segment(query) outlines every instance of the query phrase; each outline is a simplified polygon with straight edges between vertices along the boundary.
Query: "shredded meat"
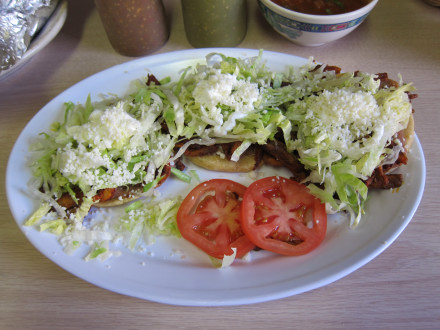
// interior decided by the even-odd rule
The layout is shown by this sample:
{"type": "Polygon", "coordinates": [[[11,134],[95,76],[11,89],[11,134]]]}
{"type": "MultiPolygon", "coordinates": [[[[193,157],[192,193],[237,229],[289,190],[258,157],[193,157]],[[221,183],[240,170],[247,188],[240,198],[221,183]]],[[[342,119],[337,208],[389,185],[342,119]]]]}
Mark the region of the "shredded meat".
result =
{"type": "MultiPolygon", "coordinates": [[[[337,74],[339,74],[341,72],[341,68],[337,66],[326,65],[323,70],[324,72],[329,71],[333,71],[337,74]]],[[[320,63],[313,68],[312,72],[317,70],[323,66],[320,63]]]]}
{"type": "MultiPolygon", "coordinates": [[[[218,145],[206,145],[192,144],[185,150],[184,154],[188,156],[192,156],[194,157],[208,155],[216,153],[218,149],[218,145]]],[[[176,150],[180,149],[187,141],[183,141],[176,144],[175,149],[176,150]]]]}
{"type": "Polygon", "coordinates": [[[174,161],[174,165],[178,170],[182,171],[184,170],[186,166],[185,165],[180,158],[179,158],[174,161]]]}
{"type": "Polygon", "coordinates": [[[365,183],[368,188],[384,189],[388,189],[397,188],[401,186],[403,182],[403,178],[402,174],[386,174],[382,166],[375,169],[371,177],[367,179],[365,183]]]}
{"type": "MultiPolygon", "coordinates": [[[[69,193],[65,193],[59,198],[58,198],[57,202],[60,206],[66,208],[64,209],[69,210],[78,206],[75,201],[70,195],[69,193]]],[[[83,196],[84,195],[80,192],[75,192],[75,194],[79,204],[81,203],[83,196]]]]}
{"type": "Polygon", "coordinates": [[[389,78],[387,73],[378,73],[377,76],[376,80],[379,79],[380,81],[380,89],[394,87],[394,88],[398,88],[399,86],[399,84],[395,81],[389,78]]]}
{"type": "Polygon", "coordinates": [[[263,150],[288,169],[290,170],[293,176],[294,180],[299,181],[299,182],[303,180],[307,177],[307,173],[302,163],[300,163],[298,159],[292,154],[287,151],[285,144],[277,140],[272,140],[274,141],[270,141],[262,146],[263,150]]]}
{"type": "Polygon", "coordinates": [[[148,86],[153,84],[158,85],[160,85],[160,83],[158,79],[153,75],[152,74],[148,74],[146,85],[148,85],[148,86]]]}
{"type": "MultiPolygon", "coordinates": [[[[120,197],[128,197],[133,190],[140,189],[141,185],[139,184],[137,185],[123,186],[115,188],[107,188],[99,190],[93,198],[93,202],[102,202],[116,199],[120,197]]],[[[83,193],[79,189],[75,189],[75,196],[78,202],[78,205],[69,193],[64,193],[59,199],[58,197],[57,203],[71,213],[73,213],[82,203],[83,197],[83,193]]]]}
{"type": "Polygon", "coordinates": [[[232,155],[235,151],[242,143],[241,141],[235,141],[237,142],[228,143],[224,143],[220,145],[221,148],[225,156],[228,160],[231,160],[232,155]]]}
{"type": "MultiPolygon", "coordinates": [[[[96,195],[93,197],[93,201],[97,203],[99,202],[103,202],[120,198],[128,198],[133,192],[138,191],[142,189],[142,183],[133,185],[121,186],[114,188],[107,188],[98,190],[96,195]]],[[[65,208],[69,213],[73,213],[82,203],[84,196],[80,189],[76,187],[73,191],[74,191],[77,202],[75,200],[69,193],[63,193],[61,197],[57,199],[57,202],[60,206],[65,208]]],[[[161,173],[161,178],[156,185],[156,188],[163,184],[171,174],[171,166],[168,164],[164,166],[164,167],[161,173]]],[[[177,169],[183,170],[185,166],[180,160],[176,160],[175,165],[177,169]]]]}

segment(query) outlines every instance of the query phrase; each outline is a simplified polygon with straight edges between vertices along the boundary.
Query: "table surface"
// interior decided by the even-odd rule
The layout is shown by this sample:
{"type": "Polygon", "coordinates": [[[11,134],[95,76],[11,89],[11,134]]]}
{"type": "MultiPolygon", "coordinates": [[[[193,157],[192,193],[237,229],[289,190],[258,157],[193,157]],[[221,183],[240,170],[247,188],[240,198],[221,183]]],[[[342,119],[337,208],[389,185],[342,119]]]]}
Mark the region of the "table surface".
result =
{"type": "MultiPolygon", "coordinates": [[[[409,225],[392,245],[376,258],[355,272],[327,286],[295,296],[269,302],[233,307],[190,307],[166,305],[138,299],[101,289],[68,273],[43,256],[29,243],[16,224],[9,210],[5,189],[5,174],[8,158],[14,142],[26,124],[40,108],[61,92],[90,75],[117,64],[133,60],[116,53],[110,46],[92,1],[88,0],[71,0],[68,4],[68,15],[64,26],[55,39],[20,70],[0,82],[0,134],[1,138],[0,153],[1,189],[0,194],[0,328],[77,328],[81,327],[106,328],[169,328],[176,326],[183,328],[203,327],[209,329],[233,327],[238,321],[242,328],[358,328],[381,326],[388,328],[434,328],[440,326],[440,209],[438,201],[440,180],[438,147],[440,139],[436,133],[440,123],[440,77],[440,8],[432,7],[420,0],[381,0],[366,21],[350,35],[338,41],[319,47],[301,47],[291,43],[273,31],[263,19],[254,0],[249,1],[249,25],[246,37],[239,47],[270,50],[306,57],[312,56],[318,61],[338,65],[347,70],[361,70],[369,72],[388,72],[392,78],[402,74],[405,81],[412,81],[418,90],[419,97],[414,101],[416,131],[425,152],[427,177],[424,195],[418,210],[409,225]]],[[[180,0],[164,1],[171,26],[170,40],[156,53],[192,48],[185,38],[180,0]]]]}

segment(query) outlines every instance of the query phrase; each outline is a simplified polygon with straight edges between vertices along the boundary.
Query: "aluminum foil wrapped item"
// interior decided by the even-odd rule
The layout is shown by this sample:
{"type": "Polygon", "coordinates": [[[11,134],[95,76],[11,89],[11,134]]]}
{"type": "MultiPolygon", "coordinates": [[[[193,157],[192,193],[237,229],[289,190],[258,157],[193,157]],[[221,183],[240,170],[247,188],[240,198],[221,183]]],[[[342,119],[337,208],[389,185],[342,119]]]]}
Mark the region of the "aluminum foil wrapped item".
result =
{"type": "Polygon", "coordinates": [[[0,0],[0,71],[5,70],[14,65],[23,55],[26,51],[33,37],[38,33],[57,6],[59,0],[0,0]]]}

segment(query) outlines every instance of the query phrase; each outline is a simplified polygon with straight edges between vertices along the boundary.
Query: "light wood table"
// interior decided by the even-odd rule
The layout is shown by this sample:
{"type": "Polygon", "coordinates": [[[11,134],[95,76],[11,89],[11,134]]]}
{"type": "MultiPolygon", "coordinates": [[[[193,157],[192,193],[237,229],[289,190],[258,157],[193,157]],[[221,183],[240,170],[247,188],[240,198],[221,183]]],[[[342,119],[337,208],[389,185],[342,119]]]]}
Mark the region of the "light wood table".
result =
{"type": "MultiPolygon", "coordinates": [[[[369,72],[388,72],[392,78],[402,74],[405,81],[412,81],[418,89],[419,98],[414,101],[416,130],[426,155],[427,175],[426,188],[419,208],[409,225],[396,241],[379,256],[357,271],[327,286],[299,295],[270,302],[234,307],[180,307],[145,301],[111,292],[94,286],[68,273],[44,257],[29,243],[16,224],[8,207],[5,190],[5,174],[8,157],[14,142],[31,117],[56,95],[85,78],[108,67],[132,60],[114,52],[107,39],[92,0],[70,0],[67,21],[59,34],[51,43],[20,70],[0,83],[0,153],[1,188],[0,193],[0,329],[83,329],[192,328],[220,329],[225,328],[311,328],[352,329],[380,327],[388,329],[406,328],[419,329],[431,329],[440,327],[440,179],[440,156],[438,152],[440,119],[440,8],[431,7],[420,0],[381,0],[372,13],[359,29],[343,39],[324,46],[311,48],[296,46],[274,32],[263,19],[254,0],[249,0],[249,26],[247,36],[238,47],[262,49],[287,53],[303,57],[313,56],[316,60],[341,66],[346,70],[363,70],[369,72]]],[[[190,48],[184,33],[180,1],[166,0],[166,4],[171,26],[171,35],[167,44],[156,53],[190,48]]]]}

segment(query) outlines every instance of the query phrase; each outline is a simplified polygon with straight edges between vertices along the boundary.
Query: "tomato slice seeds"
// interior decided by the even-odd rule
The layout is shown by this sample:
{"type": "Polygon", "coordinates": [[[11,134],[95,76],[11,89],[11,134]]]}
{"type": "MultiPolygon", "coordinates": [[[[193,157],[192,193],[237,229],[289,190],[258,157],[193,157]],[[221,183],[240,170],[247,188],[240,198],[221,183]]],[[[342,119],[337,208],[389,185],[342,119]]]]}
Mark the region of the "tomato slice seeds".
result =
{"type": "Polygon", "coordinates": [[[286,178],[276,177],[267,177],[251,184],[247,189],[243,198],[241,222],[243,230],[249,239],[260,248],[284,255],[302,255],[311,251],[321,244],[325,236],[327,224],[327,216],[324,204],[317,198],[310,194],[306,186],[286,178]]]}
{"type": "Polygon", "coordinates": [[[275,176],[261,179],[254,182],[247,188],[239,183],[225,179],[214,179],[201,183],[190,192],[182,203],[177,215],[177,224],[183,237],[212,257],[220,259],[233,253],[232,247],[237,249],[236,257],[241,258],[257,246],[262,249],[289,256],[303,255],[310,252],[319,246],[325,238],[327,226],[327,216],[324,204],[310,193],[306,186],[290,179],[275,176]]]}
{"type": "Polygon", "coordinates": [[[177,216],[177,225],[183,237],[214,258],[222,259],[226,255],[231,255],[233,252],[232,248],[236,248],[237,252],[236,257],[241,258],[254,248],[254,244],[245,236],[242,230],[240,221],[242,200],[246,187],[236,182],[225,179],[213,179],[200,184],[189,193],[180,206],[177,216]]]}

